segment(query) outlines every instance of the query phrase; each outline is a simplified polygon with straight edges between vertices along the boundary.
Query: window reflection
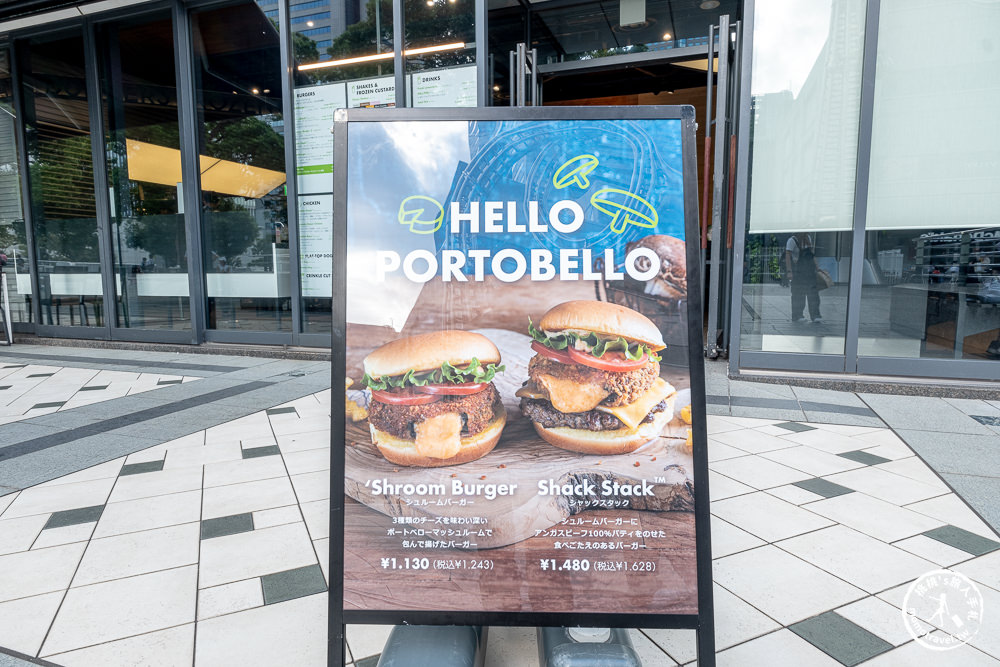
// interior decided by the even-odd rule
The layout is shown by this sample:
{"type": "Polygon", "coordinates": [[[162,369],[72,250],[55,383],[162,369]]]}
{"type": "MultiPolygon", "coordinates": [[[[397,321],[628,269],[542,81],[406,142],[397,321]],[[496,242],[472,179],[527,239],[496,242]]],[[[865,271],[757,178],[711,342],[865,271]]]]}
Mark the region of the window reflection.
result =
{"type": "Polygon", "coordinates": [[[741,349],[758,351],[844,354],[854,206],[855,177],[866,3],[862,0],[767,0],[757,3],[755,10],[752,74],[752,150],[750,180],[750,215],[745,252],[741,349]],[[792,44],[799,45],[795,58],[787,57],[792,44]]]}
{"type": "Polygon", "coordinates": [[[209,327],[224,330],[281,331],[291,329],[287,213],[278,26],[254,4],[242,4],[192,13],[198,89],[197,100],[200,124],[201,199],[209,327]]]}
{"type": "Polygon", "coordinates": [[[24,217],[21,204],[20,172],[15,135],[16,128],[9,51],[0,47],[0,269],[6,278],[12,322],[31,322],[31,290],[24,217]]]}

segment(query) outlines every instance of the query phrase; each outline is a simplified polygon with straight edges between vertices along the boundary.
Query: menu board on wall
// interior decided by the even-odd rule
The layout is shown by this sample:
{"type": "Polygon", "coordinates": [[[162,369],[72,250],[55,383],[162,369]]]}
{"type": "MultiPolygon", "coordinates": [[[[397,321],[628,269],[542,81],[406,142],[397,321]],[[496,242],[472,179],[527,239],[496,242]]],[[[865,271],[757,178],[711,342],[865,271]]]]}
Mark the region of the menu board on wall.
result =
{"type": "Polygon", "coordinates": [[[331,222],[333,215],[333,198],[331,194],[299,196],[298,217],[301,284],[303,297],[332,297],[332,260],[333,228],[331,222]]]}
{"type": "Polygon", "coordinates": [[[477,107],[476,74],[476,65],[466,67],[429,70],[412,74],[412,107],[477,107]]]}
{"type": "Polygon", "coordinates": [[[332,192],[333,187],[332,172],[333,139],[332,130],[335,109],[346,107],[345,83],[334,83],[295,89],[295,131],[298,190],[300,194],[323,192],[332,192]]]}
{"type": "Polygon", "coordinates": [[[347,107],[352,108],[382,108],[395,106],[395,79],[391,76],[372,79],[366,79],[347,82],[347,107]]]}
{"type": "Polygon", "coordinates": [[[704,388],[700,328],[687,325],[700,319],[694,120],[692,107],[622,110],[474,109],[458,120],[453,112],[346,112],[338,118],[337,216],[345,225],[337,239],[334,313],[347,313],[336,327],[333,373],[353,380],[344,414],[334,416],[332,473],[340,533],[331,534],[331,589],[342,593],[343,622],[454,622],[642,627],[689,627],[712,633],[704,388]],[[397,314],[383,323],[356,320],[361,304],[373,304],[397,314]],[[400,313],[399,294],[403,284],[415,285],[419,295],[400,313]]]}

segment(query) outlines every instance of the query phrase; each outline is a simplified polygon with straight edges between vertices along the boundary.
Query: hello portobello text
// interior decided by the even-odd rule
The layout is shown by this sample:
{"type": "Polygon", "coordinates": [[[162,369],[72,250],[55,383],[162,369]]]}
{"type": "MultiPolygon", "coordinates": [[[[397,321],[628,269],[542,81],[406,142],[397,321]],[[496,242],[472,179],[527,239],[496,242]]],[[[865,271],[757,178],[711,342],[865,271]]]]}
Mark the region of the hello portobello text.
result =
{"type": "MultiPolygon", "coordinates": [[[[400,271],[411,282],[425,283],[439,275],[443,281],[484,282],[487,268],[500,282],[514,282],[528,275],[532,281],[565,280],[622,280],[627,275],[637,281],[648,281],[659,273],[660,259],[652,249],[639,247],[627,253],[623,263],[617,261],[613,247],[603,250],[603,270],[594,270],[594,257],[601,254],[585,248],[564,248],[554,251],[542,248],[530,249],[527,256],[522,251],[509,248],[497,250],[475,249],[467,251],[442,249],[439,256],[428,250],[414,250],[402,256],[397,251],[381,250],[376,252],[376,281],[383,282],[388,275],[400,271]]],[[[527,202],[527,220],[519,220],[517,202],[507,201],[470,202],[465,211],[458,201],[450,203],[447,229],[450,234],[550,233],[573,234],[582,227],[585,217],[582,207],[572,199],[555,202],[543,219],[538,201],[527,202]]],[[[444,209],[433,200],[423,197],[409,197],[400,208],[399,222],[410,226],[410,231],[417,234],[432,234],[443,225],[444,209]],[[406,202],[418,199],[426,202],[411,210],[404,210],[406,202]],[[428,216],[426,210],[431,207],[436,208],[436,215],[428,216]]],[[[612,232],[621,233],[630,220],[624,215],[624,221],[612,222],[612,232]]]]}

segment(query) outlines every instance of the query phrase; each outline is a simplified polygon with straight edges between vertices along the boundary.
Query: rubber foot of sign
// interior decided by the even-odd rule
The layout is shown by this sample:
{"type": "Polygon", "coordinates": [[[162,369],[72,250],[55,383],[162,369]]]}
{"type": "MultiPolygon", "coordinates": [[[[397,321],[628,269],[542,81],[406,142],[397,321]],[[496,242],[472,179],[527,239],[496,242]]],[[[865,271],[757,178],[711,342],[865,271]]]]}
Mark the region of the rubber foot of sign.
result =
{"type": "Polygon", "coordinates": [[[626,629],[613,628],[603,634],[605,641],[576,641],[567,628],[539,627],[537,631],[537,638],[540,667],[641,667],[642,663],[633,646],[626,629]]]}
{"type": "Polygon", "coordinates": [[[488,628],[480,626],[425,626],[403,625],[394,627],[388,638],[378,663],[378,667],[424,667],[431,665],[438,667],[482,667],[485,661],[485,650],[488,628]]]}

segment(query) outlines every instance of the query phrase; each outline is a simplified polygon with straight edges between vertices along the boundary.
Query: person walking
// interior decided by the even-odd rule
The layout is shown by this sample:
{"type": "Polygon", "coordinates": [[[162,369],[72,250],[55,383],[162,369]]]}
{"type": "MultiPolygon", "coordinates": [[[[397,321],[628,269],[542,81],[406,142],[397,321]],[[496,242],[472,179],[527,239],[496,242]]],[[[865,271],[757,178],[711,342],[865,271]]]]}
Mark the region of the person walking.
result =
{"type": "Polygon", "coordinates": [[[812,237],[806,233],[798,233],[790,237],[786,244],[784,259],[785,268],[791,291],[791,318],[793,322],[801,322],[805,320],[804,311],[807,301],[810,320],[815,323],[822,323],[820,311],[820,299],[817,281],[817,266],[815,258],[815,249],[812,237]]]}

